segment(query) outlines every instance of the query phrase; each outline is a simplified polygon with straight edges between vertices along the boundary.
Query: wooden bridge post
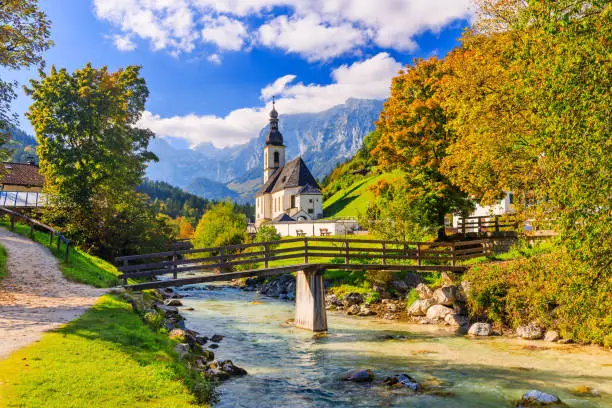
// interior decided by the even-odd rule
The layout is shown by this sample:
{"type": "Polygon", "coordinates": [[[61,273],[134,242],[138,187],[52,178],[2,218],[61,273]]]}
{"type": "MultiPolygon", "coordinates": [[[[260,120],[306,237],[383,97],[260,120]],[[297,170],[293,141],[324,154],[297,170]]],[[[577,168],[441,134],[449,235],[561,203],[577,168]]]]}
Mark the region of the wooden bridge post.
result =
{"type": "Polygon", "coordinates": [[[295,323],[296,327],[318,332],[327,331],[327,324],[324,294],[323,276],[324,270],[311,269],[297,272],[296,287],[296,300],[295,323]]]}
{"type": "Polygon", "coordinates": [[[307,264],[308,264],[309,260],[308,255],[308,240],[306,236],[304,239],[304,263],[307,264]]]}
{"type": "Polygon", "coordinates": [[[385,265],[386,265],[386,245],[383,241],[382,246],[382,264],[385,265]]]}
{"type": "Polygon", "coordinates": [[[417,243],[416,246],[416,251],[417,265],[420,266],[421,266],[422,262],[421,257],[421,245],[417,243]]]}

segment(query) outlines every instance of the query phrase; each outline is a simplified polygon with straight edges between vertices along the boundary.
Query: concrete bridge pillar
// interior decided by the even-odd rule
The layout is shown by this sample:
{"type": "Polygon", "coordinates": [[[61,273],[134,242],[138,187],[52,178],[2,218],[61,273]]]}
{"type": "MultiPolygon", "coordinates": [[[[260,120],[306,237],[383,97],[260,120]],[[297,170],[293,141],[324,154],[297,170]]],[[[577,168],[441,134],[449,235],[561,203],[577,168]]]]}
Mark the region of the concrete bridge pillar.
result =
{"type": "Polygon", "coordinates": [[[296,290],[296,303],[295,326],[301,328],[317,332],[327,331],[327,323],[325,305],[325,294],[323,282],[323,270],[310,269],[297,272],[296,290]]]}

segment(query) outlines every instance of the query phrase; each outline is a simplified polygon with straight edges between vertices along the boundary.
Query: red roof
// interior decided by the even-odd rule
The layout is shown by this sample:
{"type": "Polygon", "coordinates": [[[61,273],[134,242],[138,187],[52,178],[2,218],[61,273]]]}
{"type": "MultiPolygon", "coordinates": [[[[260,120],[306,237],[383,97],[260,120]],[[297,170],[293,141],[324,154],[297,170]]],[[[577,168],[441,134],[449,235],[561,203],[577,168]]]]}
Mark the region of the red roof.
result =
{"type": "Polygon", "coordinates": [[[4,169],[7,173],[2,176],[0,182],[5,185],[16,185],[34,187],[43,187],[44,181],[44,177],[39,174],[39,167],[33,164],[15,163],[4,163],[4,169]]]}

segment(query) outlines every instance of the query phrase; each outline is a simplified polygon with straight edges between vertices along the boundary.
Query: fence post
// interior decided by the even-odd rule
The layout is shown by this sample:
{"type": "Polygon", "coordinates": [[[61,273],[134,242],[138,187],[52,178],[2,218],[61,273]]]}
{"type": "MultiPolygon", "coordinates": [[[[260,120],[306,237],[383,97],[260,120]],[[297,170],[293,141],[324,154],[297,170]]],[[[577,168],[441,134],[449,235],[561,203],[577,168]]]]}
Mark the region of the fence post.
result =
{"type": "Polygon", "coordinates": [[[54,234],[52,230],[49,231],[49,235],[50,241],[49,240],[49,245],[52,249],[53,243],[53,236],[54,234]]]}
{"type": "Polygon", "coordinates": [[[70,246],[69,242],[66,242],[65,258],[64,259],[67,264],[69,260],[69,252],[70,246]]]}
{"type": "Polygon", "coordinates": [[[268,268],[269,264],[269,259],[268,261],[269,255],[269,248],[268,243],[264,243],[263,245],[264,247],[264,267],[267,268],[268,268]]]}
{"type": "Polygon", "coordinates": [[[61,240],[58,235],[57,244],[57,253],[59,256],[60,252],[61,240]]]}
{"type": "Polygon", "coordinates": [[[307,264],[308,264],[309,260],[308,255],[308,240],[306,236],[304,239],[304,263],[307,264]]]}
{"type": "Polygon", "coordinates": [[[461,225],[462,230],[462,234],[465,235],[466,233],[466,218],[464,217],[462,217],[462,222],[461,220],[462,226],[461,225]]]}
{"type": "Polygon", "coordinates": [[[499,232],[500,229],[499,224],[499,217],[497,214],[495,217],[495,231],[498,232],[499,232]]]}
{"type": "Polygon", "coordinates": [[[478,233],[481,233],[482,231],[482,218],[480,217],[478,217],[478,233]]]}
{"type": "Polygon", "coordinates": [[[350,262],[349,247],[349,241],[347,240],[346,239],[344,243],[345,245],[345,264],[347,264],[347,266],[350,262]]]}
{"type": "Polygon", "coordinates": [[[417,265],[420,266],[422,265],[421,254],[421,244],[417,243],[416,246],[416,251],[417,265]]]}
{"type": "Polygon", "coordinates": [[[383,241],[382,246],[382,264],[385,265],[386,265],[386,245],[383,241]]]}
{"type": "Polygon", "coordinates": [[[220,269],[219,267],[220,273],[223,273],[224,271],[224,251],[222,247],[221,247],[219,251],[219,255],[220,259],[219,258],[220,269]]]}
{"type": "Polygon", "coordinates": [[[33,239],[34,234],[33,231],[33,224],[34,226],[33,222],[30,221],[30,239],[33,239]]]}
{"type": "Polygon", "coordinates": [[[455,249],[456,251],[456,244],[454,241],[451,245],[451,266],[455,266],[456,259],[455,249]]]}
{"type": "Polygon", "coordinates": [[[12,215],[10,215],[9,218],[10,218],[11,230],[14,231],[15,227],[15,217],[12,215]]]}

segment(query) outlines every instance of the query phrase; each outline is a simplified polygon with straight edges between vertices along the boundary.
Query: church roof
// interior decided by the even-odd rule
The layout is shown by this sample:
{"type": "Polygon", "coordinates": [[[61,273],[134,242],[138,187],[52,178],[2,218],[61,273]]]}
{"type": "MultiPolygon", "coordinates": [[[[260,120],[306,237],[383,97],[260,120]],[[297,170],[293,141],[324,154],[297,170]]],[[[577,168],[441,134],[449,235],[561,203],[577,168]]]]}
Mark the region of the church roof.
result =
{"type": "Polygon", "coordinates": [[[320,189],[309,184],[307,184],[307,185],[300,188],[297,193],[298,195],[301,194],[321,194],[321,193],[320,189]]]}
{"type": "Polygon", "coordinates": [[[284,212],[273,219],[272,222],[281,222],[294,221],[296,220],[284,212]]]}
{"type": "Polygon", "coordinates": [[[304,187],[309,186],[318,189],[320,188],[316,180],[300,156],[292,161],[287,162],[285,166],[276,170],[258,192],[257,195],[277,192],[287,188],[296,187],[304,187]]]}

